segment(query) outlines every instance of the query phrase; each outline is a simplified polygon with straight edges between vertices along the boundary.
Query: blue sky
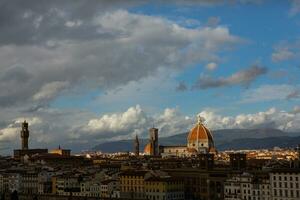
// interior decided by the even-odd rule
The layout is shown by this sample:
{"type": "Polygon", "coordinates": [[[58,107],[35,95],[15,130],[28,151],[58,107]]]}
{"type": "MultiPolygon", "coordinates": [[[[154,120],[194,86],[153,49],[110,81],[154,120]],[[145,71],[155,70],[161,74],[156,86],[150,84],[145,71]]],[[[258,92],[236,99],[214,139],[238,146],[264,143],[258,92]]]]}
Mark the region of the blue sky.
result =
{"type": "Polygon", "coordinates": [[[282,1],[259,0],[213,1],[202,0],[146,1],[135,0],[109,1],[104,0],[49,2],[40,4],[30,0],[25,5],[3,0],[5,6],[0,7],[0,58],[2,62],[0,66],[0,144],[11,148],[18,145],[20,122],[25,119],[29,121],[33,136],[31,141],[33,146],[45,145],[56,146],[58,141],[69,147],[85,148],[106,141],[134,138],[136,134],[146,138],[148,128],[154,125],[158,127],[162,136],[174,135],[189,130],[195,122],[198,114],[206,119],[205,123],[211,130],[234,128],[274,128],[286,131],[300,132],[300,0],[282,1]]]}

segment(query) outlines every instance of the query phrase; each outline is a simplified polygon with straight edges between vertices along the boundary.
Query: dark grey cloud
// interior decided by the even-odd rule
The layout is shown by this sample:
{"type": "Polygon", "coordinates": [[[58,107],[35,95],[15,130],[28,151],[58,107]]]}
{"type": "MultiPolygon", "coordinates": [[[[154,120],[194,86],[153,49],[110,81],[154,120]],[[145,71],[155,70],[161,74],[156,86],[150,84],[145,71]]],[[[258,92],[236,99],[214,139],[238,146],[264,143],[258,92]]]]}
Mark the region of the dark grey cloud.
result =
{"type": "Polygon", "coordinates": [[[260,66],[256,65],[254,65],[248,68],[237,72],[228,77],[213,78],[213,77],[202,75],[193,86],[194,89],[202,89],[215,88],[228,86],[239,85],[247,86],[253,82],[258,77],[262,75],[267,73],[267,68],[265,67],[260,66]]]}
{"type": "Polygon", "coordinates": [[[134,0],[130,1],[114,0],[110,1],[100,0],[83,1],[79,0],[69,0],[63,1],[55,0],[51,1],[43,0],[29,0],[25,2],[21,0],[16,0],[12,1],[8,0],[2,0],[0,3],[0,26],[1,30],[0,35],[0,44],[15,44],[20,45],[46,43],[48,40],[79,39],[83,40],[86,39],[90,40],[94,38],[99,38],[114,37],[113,34],[103,31],[96,31],[100,29],[94,25],[91,21],[99,13],[121,8],[125,9],[131,6],[138,5],[145,1],[138,1],[134,0]]]}
{"type": "MultiPolygon", "coordinates": [[[[28,40],[26,33],[17,36],[24,39],[23,43],[11,38],[7,44],[0,45],[1,70],[3,75],[0,79],[0,90],[7,91],[1,94],[0,106],[22,104],[29,102],[40,105],[46,104],[66,91],[71,91],[79,89],[85,90],[96,89],[107,90],[146,77],[153,76],[159,68],[168,68],[174,70],[181,70],[187,65],[200,62],[208,62],[214,59],[218,59],[218,52],[226,47],[234,45],[240,42],[240,38],[231,35],[227,27],[204,27],[200,29],[187,29],[163,18],[130,13],[125,10],[114,10],[105,12],[101,12],[86,16],[81,19],[64,20],[64,24],[70,22],[64,28],[69,29],[84,26],[84,20],[88,19],[89,23],[94,27],[82,27],[86,31],[97,34],[109,33],[112,37],[100,36],[96,39],[79,30],[78,34],[90,39],[83,39],[56,28],[46,34],[41,34],[44,30],[37,30],[32,36],[36,38],[42,36],[43,46],[37,41],[28,40]],[[64,35],[64,39],[56,34],[64,35]],[[10,76],[9,81],[5,80],[10,76]]],[[[76,12],[67,7],[63,12],[76,12]]],[[[41,18],[46,19],[47,12],[42,9],[45,13],[41,18]]],[[[56,13],[53,18],[60,15],[56,13]]],[[[38,27],[43,27],[42,22],[38,27]]]]}
{"type": "Polygon", "coordinates": [[[186,91],[188,88],[185,82],[181,82],[177,85],[176,90],[177,91],[181,91],[179,92],[186,91]]]}

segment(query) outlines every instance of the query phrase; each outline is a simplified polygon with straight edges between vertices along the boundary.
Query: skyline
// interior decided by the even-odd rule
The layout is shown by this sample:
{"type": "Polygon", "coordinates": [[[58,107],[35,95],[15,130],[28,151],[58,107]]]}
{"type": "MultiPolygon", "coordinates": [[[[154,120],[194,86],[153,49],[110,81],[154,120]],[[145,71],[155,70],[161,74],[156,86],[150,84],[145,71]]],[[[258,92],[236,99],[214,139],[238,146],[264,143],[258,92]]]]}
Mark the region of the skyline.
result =
{"type": "Polygon", "coordinates": [[[19,146],[20,123],[25,119],[29,122],[31,131],[31,146],[44,146],[55,147],[59,144],[70,147],[87,146],[105,141],[134,138],[136,134],[145,138],[148,129],[154,125],[160,129],[160,136],[169,136],[188,131],[195,124],[198,113],[205,118],[205,123],[211,130],[233,128],[273,128],[295,132],[300,131],[300,59],[300,1],[270,1],[266,0],[206,1],[155,1],[150,3],[146,1],[94,1],[84,2],[36,1],[32,0],[25,3],[18,1],[0,1],[1,14],[0,53],[1,64],[0,83],[1,92],[0,97],[0,154],[19,146]]]}

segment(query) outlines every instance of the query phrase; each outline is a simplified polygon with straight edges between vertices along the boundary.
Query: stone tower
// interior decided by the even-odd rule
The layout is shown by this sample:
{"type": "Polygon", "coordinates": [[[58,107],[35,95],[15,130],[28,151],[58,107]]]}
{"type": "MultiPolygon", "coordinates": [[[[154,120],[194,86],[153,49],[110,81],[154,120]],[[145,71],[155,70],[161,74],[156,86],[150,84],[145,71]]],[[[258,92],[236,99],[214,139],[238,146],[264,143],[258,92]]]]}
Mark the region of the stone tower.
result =
{"type": "Polygon", "coordinates": [[[26,119],[22,124],[21,136],[22,144],[22,150],[27,150],[28,148],[28,140],[29,136],[28,123],[27,124],[26,119]]]}
{"type": "Polygon", "coordinates": [[[150,155],[154,156],[158,156],[159,154],[158,138],[158,129],[156,128],[152,128],[149,130],[150,142],[151,149],[150,151],[150,155]]]}
{"type": "Polygon", "coordinates": [[[135,155],[137,158],[139,155],[139,139],[137,135],[136,136],[134,141],[134,145],[135,155]]]}

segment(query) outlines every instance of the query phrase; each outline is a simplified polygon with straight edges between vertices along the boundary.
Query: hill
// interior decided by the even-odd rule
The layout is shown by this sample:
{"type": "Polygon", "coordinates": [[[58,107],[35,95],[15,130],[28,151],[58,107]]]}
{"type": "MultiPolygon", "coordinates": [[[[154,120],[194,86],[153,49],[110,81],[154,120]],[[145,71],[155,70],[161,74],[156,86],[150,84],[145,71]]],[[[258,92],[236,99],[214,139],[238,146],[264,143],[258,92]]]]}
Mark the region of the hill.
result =
{"type": "MultiPolygon", "coordinates": [[[[298,144],[300,144],[300,133],[283,132],[283,131],[275,129],[226,129],[220,130],[213,131],[213,135],[216,147],[220,150],[233,149],[250,149],[271,148],[276,146],[281,147],[294,147],[298,144]]],[[[107,152],[132,151],[133,147],[133,140],[123,140],[119,141],[107,142],[94,146],[93,150],[99,150],[97,151],[107,152]]],[[[187,143],[186,139],[188,133],[183,133],[181,134],[175,135],[167,137],[163,137],[159,138],[159,144],[164,145],[178,145],[187,143]]],[[[148,141],[148,139],[140,139],[141,152],[148,141]]]]}

